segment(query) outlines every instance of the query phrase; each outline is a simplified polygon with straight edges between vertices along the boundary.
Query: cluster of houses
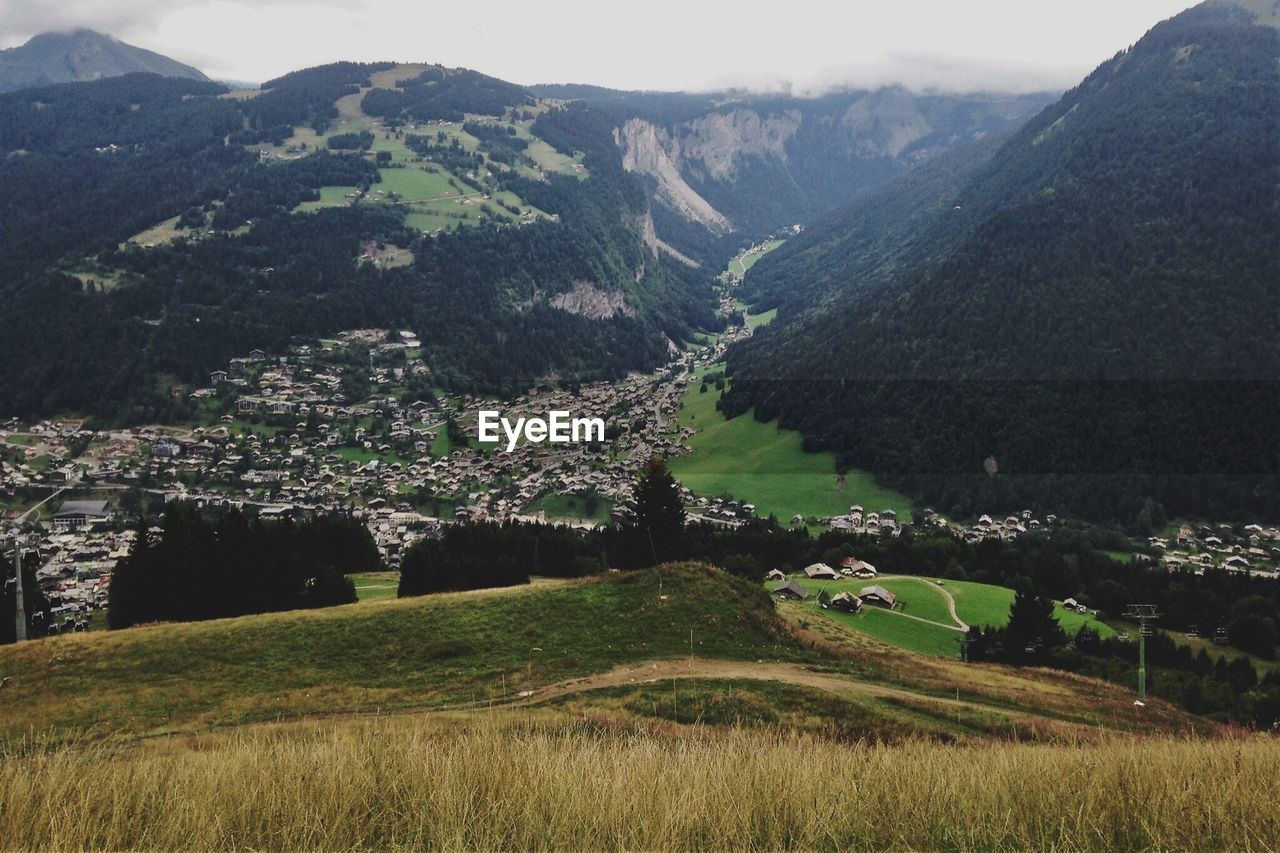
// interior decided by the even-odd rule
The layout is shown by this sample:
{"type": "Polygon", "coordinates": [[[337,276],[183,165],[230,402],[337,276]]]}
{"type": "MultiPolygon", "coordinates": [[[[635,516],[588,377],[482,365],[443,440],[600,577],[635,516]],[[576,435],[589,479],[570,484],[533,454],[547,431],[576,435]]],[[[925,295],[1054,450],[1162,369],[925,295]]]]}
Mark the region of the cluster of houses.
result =
{"type": "MultiPolygon", "coordinates": [[[[860,505],[853,505],[847,514],[821,519],[824,524],[833,530],[856,534],[872,536],[900,536],[905,525],[899,522],[896,511],[889,509],[868,512],[860,505]]],[[[792,517],[793,526],[804,522],[802,516],[792,517]]]]}
{"type": "Polygon", "coordinates": [[[1005,541],[1011,541],[1024,534],[1052,527],[1058,523],[1058,516],[1051,514],[1046,515],[1043,521],[1035,517],[1031,510],[1025,509],[1018,513],[1000,518],[985,514],[981,515],[973,525],[957,524],[930,509],[924,509],[921,514],[923,525],[945,531],[958,538],[970,543],[993,539],[1005,541]]]}
{"type": "MultiPolygon", "coordinates": [[[[428,375],[414,332],[357,328],[329,340],[294,345],[282,356],[255,349],[210,373],[210,385],[190,393],[205,414],[202,425],[189,428],[150,427],[95,432],[74,421],[0,422],[0,501],[21,509],[7,512],[9,522],[26,517],[37,499],[51,498],[34,516],[45,529],[38,551],[44,583],[74,623],[103,598],[114,561],[128,542],[113,497],[139,488],[166,501],[183,500],[208,508],[235,506],[265,517],[302,517],[315,512],[344,511],[364,520],[388,564],[395,567],[407,547],[459,520],[546,520],[590,526],[591,520],[551,520],[535,508],[546,494],[592,497],[624,518],[633,482],[647,458],[685,453],[691,429],[672,429],[692,371],[720,360],[727,341],[675,356],[665,371],[572,388],[542,387],[501,402],[462,395],[417,402],[405,392],[411,379],[428,375]],[[567,411],[600,414],[609,426],[608,450],[581,444],[520,444],[510,453],[451,444],[450,432],[477,436],[477,411],[494,407],[515,415],[567,411]],[[368,393],[348,400],[352,347],[369,352],[368,393]]],[[[1273,574],[1280,557],[1280,530],[1252,525],[1240,531],[1227,527],[1184,527],[1176,537],[1151,539],[1165,567],[1199,570],[1216,565],[1235,571],[1273,574]]],[[[958,525],[926,510],[922,521],[967,540],[1010,539],[1057,521],[1053,515],[1040,522],[1028,511],[1001,519],[983,515],[973,526],[958,525]]],[[[755,506],[726,497],[696,496],[684,490],[691,519],[727,525],[738,525],[755,516],[755,506]]],[[[845,514],[823,520],[833,529],[868,535],[899,535],[904,525],[893,510],[868,511],[856,504],[845,514]]],[[[837,569],[817,564],[804,570],[810,584],[838,578],[876,579],[875,566],[850,558],[837,569]]],[[[823,605],[854,610],[866,604],[894,607],[893,595],[875,584],[833,597],[823,605]]],[[[776,594],[802,598],[807,595],[802,583],[775,572],[776,594]]]]}
{"type": "Polygon", "coordinates": [[[104,525],[112,516],[111,511],[98,509],[97,502],[71,502],[64,504],[52,517],[72,515],[84,517],[86,508],[77,504],[94,503],[83,522],[71,528],[61,528],[57,525],[25,543],[23,558],[36,564],[35,578],[50,605],[47,629],[50,634],[86,630],[95,611],[106,610],[110,583],[118,559],[127,555],[136,534],[133,530],[114,531],[104,525]]]}
{"type": "Polygon", "coordinates": [[[1227,571],[1266,577],[1280,577],[1280,528],[1251,524],[1238,528],[1232,525],[1182,524],[1174,537],[1153,536],[1148,539],[1148,545],[1158,557],[1160,565],[1169,571],[1187,571],[1201,574],[1210,569],[1222,569],[1227,571]]]}
{"type": "MultiPolygon", "coordinates": [[[[819,591],[818,600],[822,607],[856,613],[866,604],[891,609],[897,606],[896,595],[879,584],[870,584],[861,588],[857,593],[845,590],[828,597],[823,589],[819,591]]],[[[816,584],[847,579],[874,580],[878,573],[872,564],[854,557],[845,557],[839,571],[823,563],[814,563],[804,568],[803,572],[807,580],[816,584]]],[[[767,573],[766,580],[772,583],[771,594],[780,599],[803,601],[810,597],[810,591],[797,579],[792,579],[778,568],[767,573]]]]}
{"type": "MultiPolygon", "coordinates": [[[[477,410],[496,407],[494,402],[464,395],[440,401],[405,402],[405,380],[425,368],[417,357],[418,337],[409,331],[353,330],[326,341],[294,346],[282,357],[256,348],[210,374],[211,385],[192,394],[210,413],[201,427],[143,427],[111,432],[84,431],[78,423],[43,423],[26,427],[14,420],[0,426],[0,444],[10,455],[0,458],[0,491],[15,498],[50,495],[50,486],[74,484],[95,499],[51,503],[39,517],[50,533],[93,540],[112,518],[112,499],[133,487],[164,499],[190,501],[203,508],[236,507],[269,518],[339,510],[364,520],[388,564],[395,566],[406,547],[458,520],[548,520],[533,507],[546,494],[592,495],[616,515],[623,515],[636,474],[651,455],[674,456],[687,433],[671,433],[693,356],[656,377],[635,374],[620,381],[591,383],[572,390],[541,388],[496,405],[509,412],[542,413],[555,410],[602,413],[617,429],[607,454],[587,445],[519,445],[512,453],[443,444],[450,419],[466,434],[475,437],[477,410]],[[355,343],[372,351],[367,399],[346,400],[343,380],[349,357],[342,351],[355,343]],[[385,358],[402,350],[404,358],[385,358]]],[[[719,499],[689,497],[693,511],[727,522],[749,516],[755,508],[719,499]]],[[[563,523],[590,525],[591,521],[566,519],[563,523]]]]}

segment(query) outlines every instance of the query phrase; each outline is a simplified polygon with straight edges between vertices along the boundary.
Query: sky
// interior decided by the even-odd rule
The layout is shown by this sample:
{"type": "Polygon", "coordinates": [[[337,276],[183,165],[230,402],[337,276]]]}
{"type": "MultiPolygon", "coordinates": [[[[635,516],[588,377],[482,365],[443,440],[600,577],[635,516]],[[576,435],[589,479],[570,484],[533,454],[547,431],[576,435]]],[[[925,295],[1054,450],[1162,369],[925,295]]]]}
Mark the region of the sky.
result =
{"type": "Polygon", "coordinates": [[[1068,89],[1100,63],[1139,39],[1152,25],[1195,4],[1184,0],[819,0],[776,2],[705,0],[642,0],[630,3],[571,0],[448,2],[437,0],[0,0],[0,48],[16,46],[39,32],[87,27],[194,65],[215,79],[258,83],[293,70],[339,60],[431,62],[472,68],[515,83],[577,82],[629,89],[694,90],[733,87],[814,94],[834,88],[902,83],[916,90],[1021,92],[1068,89]]]}

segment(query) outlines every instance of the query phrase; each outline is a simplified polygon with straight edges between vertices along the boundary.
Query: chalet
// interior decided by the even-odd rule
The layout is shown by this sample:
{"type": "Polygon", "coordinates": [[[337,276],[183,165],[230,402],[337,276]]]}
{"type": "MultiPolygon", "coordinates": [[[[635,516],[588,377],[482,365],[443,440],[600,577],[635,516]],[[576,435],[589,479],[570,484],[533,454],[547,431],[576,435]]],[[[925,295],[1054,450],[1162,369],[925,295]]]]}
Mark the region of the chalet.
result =
{"type": "Polygon", "coordinates": [[[769,572],[766,577],[766,580],[771,581],[787,581],[787,575],[777,568],[769,572]]]}
{"type": "Polygon", "coordinates": [[[891,592],[879,585],[865,586],[858,592],[858,597],[865,604],[869,604],[884,607],[891,609],[896,605],[896,596],[891,592]]]}
{"type": "Polygon", "coordinates": [[[841,573],[847,575],[864,579],[874,578],[877,574],[876,568],[871,564],[854,557],[846,557],[842,562],[841,573]]]}
{"type": "Polygon", "coordinates": [[[804,600],[807,596],[807,592],[801,584],[795,581],[786,581],[779,584],[772,589],[771,593],[779,598],[798,600],[804,600]]]}
{"type": "Polygon", "coordinates": [[[840,574],[830,567],[822,563],[815,563],[805,568],[804,571],[807,577],[811,580],[839,580],[840,574]]]}
{"type": "Polygon", "coordinates": [[[75,477],[75,472],[73,467],[65,466],[48,471],[48,478],[51,482],[61,484],[74,482],[75,477]]]}
{"type": "Polygon", "coordinates": [[[252,362],[260,362],[265,361],[267,356],[266,352],[260,349],[254,349],[249,352],[249,360],[252,362]]]}
{"type": "Polygon", "coordinates": [[[258,407],[258,401],[250,399],[243,398],[238,400],[237,400],[235,404],[237,412],[243,413],[256,411],[258,407]]]}
{"type": "Polygon", "coordinates": [[[216,385],[227,381],[229,372],[221,370],[215,370],[210,373],[210,383],[216,385]]]}

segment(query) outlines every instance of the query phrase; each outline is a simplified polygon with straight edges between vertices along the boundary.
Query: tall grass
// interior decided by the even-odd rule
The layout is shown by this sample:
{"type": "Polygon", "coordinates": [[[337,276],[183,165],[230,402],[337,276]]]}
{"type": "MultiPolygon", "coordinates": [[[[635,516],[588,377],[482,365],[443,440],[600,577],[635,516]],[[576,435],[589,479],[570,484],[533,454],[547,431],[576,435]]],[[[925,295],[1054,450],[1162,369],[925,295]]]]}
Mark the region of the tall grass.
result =
{"type": "Polygon", "coordinates": [[[0,846],[43,849],[416,848],[484,849],[844,848],[1274,849],[1280,839],[1280,742],[1264,736],[1211,740],[1121,738],[1072,746],[987,745],[959,747],[917,741],[898,746],[846,745],[780,733],[616,730],[604,725],[501,716],[487,719],[416,717],[265,726],[224,734],[113,747],[94,745],[15,753],[0,763],[0,846]]]}

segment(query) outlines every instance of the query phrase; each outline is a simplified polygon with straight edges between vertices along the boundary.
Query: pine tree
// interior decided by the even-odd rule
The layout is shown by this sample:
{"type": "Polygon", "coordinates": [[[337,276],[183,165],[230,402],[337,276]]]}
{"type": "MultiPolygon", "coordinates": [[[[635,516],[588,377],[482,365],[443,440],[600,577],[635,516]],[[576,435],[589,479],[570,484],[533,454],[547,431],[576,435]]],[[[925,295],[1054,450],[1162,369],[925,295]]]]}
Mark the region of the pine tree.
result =
{"type": "Polygon", "coordinates": [[[1006,654],[1013,660],[1037,657],[1043,651],[1063,644],[1065,636],[1054,615],[1053,602],[1029,591],[1018,590],[1010,610],[1010,617],[1006,632],[1006,654]]]}
{"type": "Polygon", "coordinates": [[[648,460],[638,478],[633,490],[634,528],[647,536],[654,559],[658,562],[674,558],[684,534],[685,510],[679,486],[661,458],[653,457],[648,460]]]}

